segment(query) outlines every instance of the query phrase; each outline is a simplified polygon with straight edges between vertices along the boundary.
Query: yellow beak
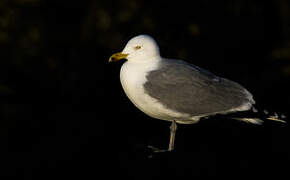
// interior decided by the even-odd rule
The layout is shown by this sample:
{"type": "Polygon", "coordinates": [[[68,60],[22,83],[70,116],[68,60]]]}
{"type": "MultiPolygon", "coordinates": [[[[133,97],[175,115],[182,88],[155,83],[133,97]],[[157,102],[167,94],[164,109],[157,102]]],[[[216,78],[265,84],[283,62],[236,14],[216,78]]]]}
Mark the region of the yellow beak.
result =
{"type": "Polygon", "coordinates": [[[124,54],[119,52],[120,53],[116,53],[112,55],[109,59],[109,62],[114,62],[118,61],[122,59],[127,59],[125,58],[129,55],[128,54],[124,54]]]}

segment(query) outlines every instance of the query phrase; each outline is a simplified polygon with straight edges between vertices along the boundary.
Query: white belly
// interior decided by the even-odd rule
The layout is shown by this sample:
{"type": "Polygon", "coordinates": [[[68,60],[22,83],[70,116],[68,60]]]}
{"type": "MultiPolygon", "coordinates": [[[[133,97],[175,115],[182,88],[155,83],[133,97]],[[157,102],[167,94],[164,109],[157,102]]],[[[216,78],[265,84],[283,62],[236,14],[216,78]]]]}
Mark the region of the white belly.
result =
{"type": "Polygon", "coordinates": [[[169,109],[165,107],[159,102],[144,92],[143,84],[147,81],[146,76],[147,72],[155,69],[157,65],[144,66],[143,64],[138,64],[126,62],[127,63],[124,63],[121,69],[120,76],[121,83],[123,88],[125,92],[128,97],[133,103],[136,106],[142,111],[148,115],[154,118],[172,121],[170,120],[175,120],[189,118],[184,116],[186,116],[186,115],[169,109]]]}

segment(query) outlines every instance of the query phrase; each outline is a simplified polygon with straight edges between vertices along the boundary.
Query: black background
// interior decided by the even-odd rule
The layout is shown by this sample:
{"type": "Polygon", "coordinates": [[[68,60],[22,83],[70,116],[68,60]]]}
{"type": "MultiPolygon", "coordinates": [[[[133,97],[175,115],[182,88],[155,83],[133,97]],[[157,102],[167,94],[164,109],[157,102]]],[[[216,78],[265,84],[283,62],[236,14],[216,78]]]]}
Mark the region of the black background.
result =
{"type": "Polygon", "coordinates": [[[290,98],[289,94],[290,66],[290,17],[289,2],[284,0],[261,1],[255,0],[212,1],[208,0],[196,0],[192,2],[160,1],[155,2],[126,0],[122,1],[82,1],[0,0],[0,7],[0,143],[0,176],[31,177],[41,179],[58,177],[73,178],[100,178],[110,176],[129,176],[140,179],[147,179],[157,176],[166,177],[185,176],[204,177],[208,176],[219,177],[228,176],[232,177],[257,175],[261,177],[276,176],[289,177],[290,150],[289,143],[289,126],[268,121],[262,126],[258,126],[216,118],[206,120],[194,125],[179,125],[176,140],[176,150],[171,153],[157,154],[150,158],[147,145],[167,148],[170,123],[150,118],[134,107],[123,92],[119,80],[119,70],[122,63],[108,64],[108,59],[112,53],[121,51],[129,39],[140,34],[148,34],[154,37],[160,46],[161,54],[165,57],[185,59],[189,62],[209,70],[218,75],[237,81],[251,92],[260,106],[280,113],[289,114],[290,98]]]}

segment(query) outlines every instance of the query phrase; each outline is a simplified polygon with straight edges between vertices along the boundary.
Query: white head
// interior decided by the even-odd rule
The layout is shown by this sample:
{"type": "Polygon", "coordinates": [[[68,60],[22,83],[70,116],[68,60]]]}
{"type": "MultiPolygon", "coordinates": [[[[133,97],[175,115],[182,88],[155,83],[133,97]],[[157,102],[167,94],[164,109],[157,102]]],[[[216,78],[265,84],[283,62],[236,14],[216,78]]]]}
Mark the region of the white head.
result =
{"type": "Polygon", "coordinates": [[[117,53],[111,56],[110,61],[117,61],[121,59],[126,59],[130,62],[145,62],[151,60],[159,59],[160,57],[159,48],[156,42],[153,38],[148,35],[140,35],[130,39],[121,53],[117,53]]]}

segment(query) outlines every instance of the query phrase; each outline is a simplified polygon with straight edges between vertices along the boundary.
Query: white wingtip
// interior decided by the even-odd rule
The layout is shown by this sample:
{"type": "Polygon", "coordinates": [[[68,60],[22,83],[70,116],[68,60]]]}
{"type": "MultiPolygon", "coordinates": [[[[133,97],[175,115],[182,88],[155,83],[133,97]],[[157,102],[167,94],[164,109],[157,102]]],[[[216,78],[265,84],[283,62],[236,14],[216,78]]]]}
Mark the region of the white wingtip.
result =
{"type": "Polygon", "coordinates": [[[284,123],[288,123],[285,121],[280,119],[276,116],[270,116],[266,119],[279,122],[284,123]]]}

